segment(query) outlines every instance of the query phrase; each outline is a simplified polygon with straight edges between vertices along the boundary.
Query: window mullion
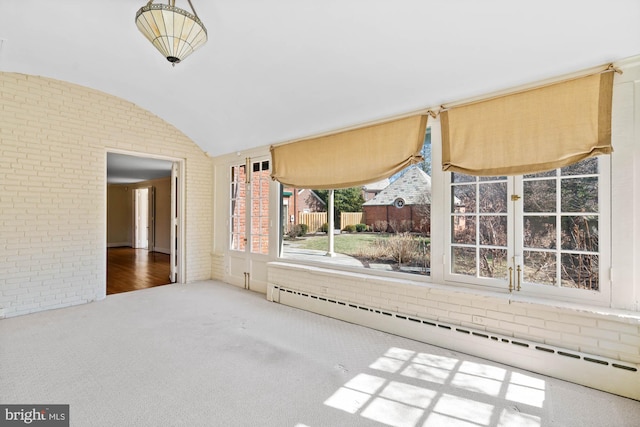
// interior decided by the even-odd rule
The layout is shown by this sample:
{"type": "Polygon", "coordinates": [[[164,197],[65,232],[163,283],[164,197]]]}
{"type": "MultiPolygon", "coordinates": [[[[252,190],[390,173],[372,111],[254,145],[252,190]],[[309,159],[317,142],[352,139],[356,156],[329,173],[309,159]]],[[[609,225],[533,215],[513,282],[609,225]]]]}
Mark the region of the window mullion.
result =
{"type": "Polygon", "coordinates": [[[519,199],[509,203],[508,214],[508,230],[511,236],[508,240],[509,265],[516,271],[518,264],[523,265],[523,248],[524,244],[523,237],[523,218],[524,214],[523,209],[523,181],[522,176],[517,176],[509,179],[510,190],[508,194],[519,195],[519,199]]]}
{"type": "Polygon", "coordinates": [[[556,179],[556,210],[555,214],[556,218],[556,248],[555,252],[556,260],[556,274],[555,287],[559,288],[561,287],[562,251],[561,253],[562,247],[562,206],[561,202],[562,196],[561,192],[562,186],[562,177],[557,174],[556,179]]]}
{"type": "Polygon", "coordinates": [[[481,225],[480,204],[480,185],[479,178],[476,177],[475,190],[476,194],[475,195],[476,204],[475,209],[475,226],[476,224],[475,233],[475,253],[476,273],[476,277],[481,277],[480,246],[480,229],[481,225]]]}

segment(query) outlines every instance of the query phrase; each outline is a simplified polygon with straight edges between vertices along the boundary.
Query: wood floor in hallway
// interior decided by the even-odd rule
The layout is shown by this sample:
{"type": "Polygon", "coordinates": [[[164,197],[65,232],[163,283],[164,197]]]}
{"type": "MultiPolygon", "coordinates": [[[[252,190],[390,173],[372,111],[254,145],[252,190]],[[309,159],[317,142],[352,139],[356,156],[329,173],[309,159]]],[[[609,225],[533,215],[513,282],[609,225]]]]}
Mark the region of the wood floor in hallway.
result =
{"type": "Polygon", "coordinates": [[[153,252],[143,249],[124,248],[107,248],[107,295],[153,287],[170,283],[170,256],[159,252],[153,252]]]}

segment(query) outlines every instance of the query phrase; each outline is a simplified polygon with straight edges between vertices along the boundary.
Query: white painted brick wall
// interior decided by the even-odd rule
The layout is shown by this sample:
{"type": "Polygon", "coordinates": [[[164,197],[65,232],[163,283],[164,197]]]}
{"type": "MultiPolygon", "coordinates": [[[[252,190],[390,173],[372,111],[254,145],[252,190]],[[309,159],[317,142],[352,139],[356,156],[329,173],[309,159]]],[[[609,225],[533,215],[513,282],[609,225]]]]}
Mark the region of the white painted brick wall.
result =
{"type": "Polygon", "coordinates": [[[91,89],[47,78],[10,73],[0,73],[0,272],[0,318],[84,303],[104,298],[106,290],[106,154],[109,148],[185,159],[186,175],[186,258],[185,275],[188,282],[211,278],[212,198],[212,166],[209,157],[182,133],[159,118],[129,102],[91,89]]]}
{"type": "Polygon", "coordinates": [[[211,263],[212,267],[211,278],[213,279],[222,280],[224,276],[224,254],[213,254],[211,258],[211,263]]]}
{"type": "Polygon", "coordinates": [[[587,353],[633,363],[640,363],[640,316],[619,315],[614,311],[609,312],[601,308],[589,312],[588,307],[563,308],[525,300],[510,300],[510,295],[465,292],[436,285],[412,283],[406,280],[372,279],[362,275],[315,267],[277,262],[269,264],[268,271],[269,283],[300,291],[319,294],[349,302],[453,324],[587,353]],[[481,318],[474,321],[474,315],[481,318]],[[371,296],[373,290],[377,296],[371,296]]]}

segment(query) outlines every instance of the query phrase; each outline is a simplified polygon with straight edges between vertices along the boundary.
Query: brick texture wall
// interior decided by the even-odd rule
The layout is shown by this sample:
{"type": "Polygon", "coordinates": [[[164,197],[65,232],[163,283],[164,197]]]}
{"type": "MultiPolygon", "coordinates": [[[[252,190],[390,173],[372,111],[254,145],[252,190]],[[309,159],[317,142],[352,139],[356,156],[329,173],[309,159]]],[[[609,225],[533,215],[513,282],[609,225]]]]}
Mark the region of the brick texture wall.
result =
{"type": "Polygon", "coordinates": [[[430,229],[429,219],[424,216],[419,209],[411,205],[407,205],[401,208],[387,205],[373,205],[371,206],[363,206],[366,224],[372,229],[377,231],[411,231],[429,233],[430,229]],[[384,230],[380,230],[380,228],[385,228],[384,230]]]}
{"type": "Polygon", "coordinates": [[[185,275],[187,282],[211,277],[212,195],[212,165],[206,154],[182,133],[159,118],[127,101],[95,90],[47,78],[11,73],[0,73],[0,272],[0,318],[84,303],[105,298],[106,291],[106,153],[111,149],[153,154],[185,159],[186,177],[186,213],[185,224],[186,256],[185,275]]]}
{"type": "Polygon", "coordinates": [[[544,304],[522,298],[489,293],[475,294],[437,285],[417,284],[393,279],[305,266],[272,263],[269,267],[269,283],[283,287],[361,305],[485,331],[632,363],[640,363],[640,326],[638,318],[605,310],[590,310],[577,306],[572,308],[568,303],[564,307],[544,304]]]}

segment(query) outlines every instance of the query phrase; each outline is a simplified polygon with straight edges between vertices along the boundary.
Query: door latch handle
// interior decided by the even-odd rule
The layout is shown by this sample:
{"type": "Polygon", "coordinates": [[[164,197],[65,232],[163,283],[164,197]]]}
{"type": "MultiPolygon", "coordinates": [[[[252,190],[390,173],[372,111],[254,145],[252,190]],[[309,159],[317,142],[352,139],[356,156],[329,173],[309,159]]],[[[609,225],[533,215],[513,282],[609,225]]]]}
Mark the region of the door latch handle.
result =
{"type": "Polygon", "coordinates": [[[512,292],[514,288],[513,285],[513,267],[509,267],[509,286],[508,288],[510,293],[512,292]]]}

